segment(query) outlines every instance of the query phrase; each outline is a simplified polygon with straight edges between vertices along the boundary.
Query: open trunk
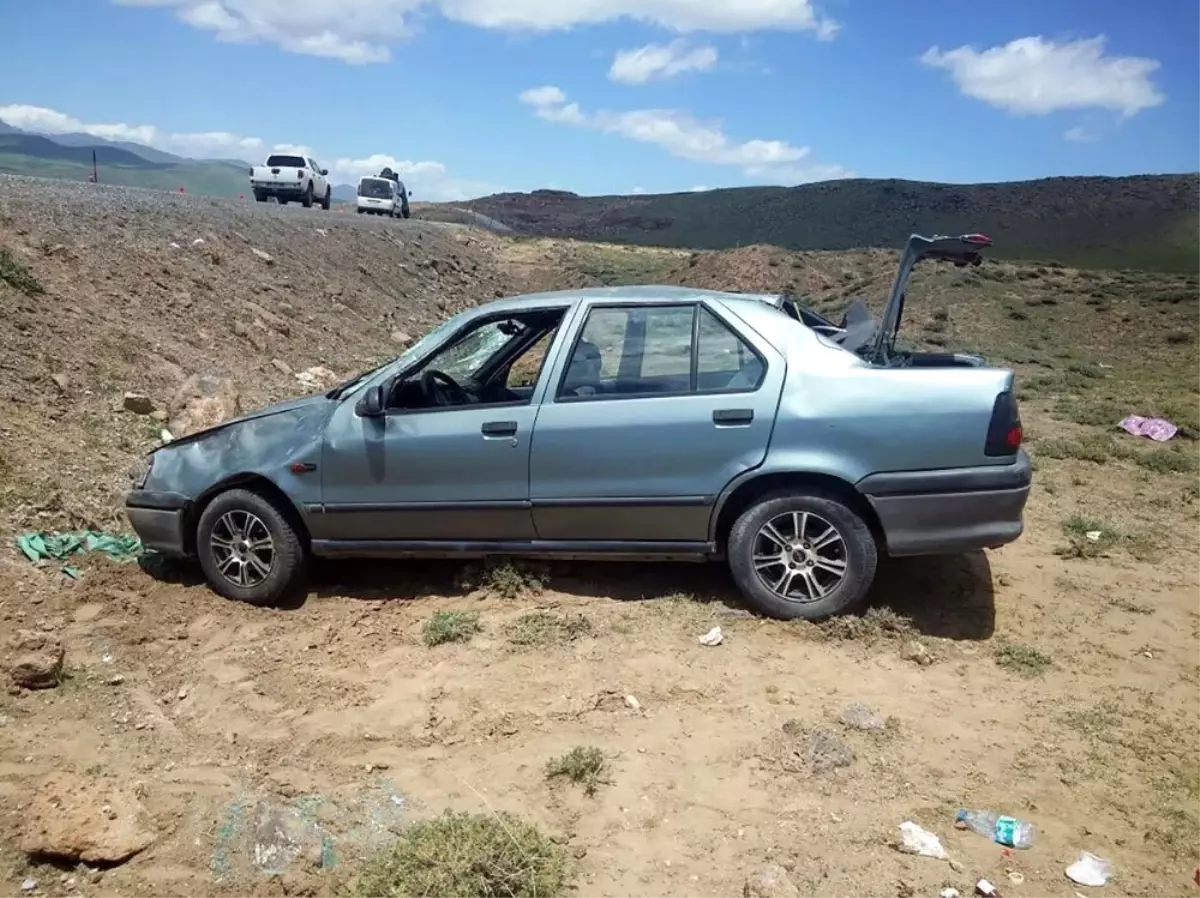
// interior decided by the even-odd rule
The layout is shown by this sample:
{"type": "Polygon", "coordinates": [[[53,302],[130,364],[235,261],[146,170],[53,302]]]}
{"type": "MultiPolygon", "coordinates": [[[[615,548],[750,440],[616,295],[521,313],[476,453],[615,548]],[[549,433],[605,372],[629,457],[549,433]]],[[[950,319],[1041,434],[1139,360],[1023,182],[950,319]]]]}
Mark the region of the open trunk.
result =
{"type": "Polygon", "coordinates": [[[803,323],[874,365],[889,367],[979,367],[987,365],[983,358],[975,354],[939,352],[897,352],[895,342],[903,316],[908,281],[914,267],[923,260],[929,259],[952,263],[957,266],[978,265],[982,262],[981,251],[991,246],[991,239],[981,234],[970,234],[957,237],[936,236],[926,237],[914,234],[909,238],[899,264],[882,317],[874,319],[863,300],[855,300],[844,312],[841,322],[836,325],[813,311],[792,302],[793,312],[803,323]]]}

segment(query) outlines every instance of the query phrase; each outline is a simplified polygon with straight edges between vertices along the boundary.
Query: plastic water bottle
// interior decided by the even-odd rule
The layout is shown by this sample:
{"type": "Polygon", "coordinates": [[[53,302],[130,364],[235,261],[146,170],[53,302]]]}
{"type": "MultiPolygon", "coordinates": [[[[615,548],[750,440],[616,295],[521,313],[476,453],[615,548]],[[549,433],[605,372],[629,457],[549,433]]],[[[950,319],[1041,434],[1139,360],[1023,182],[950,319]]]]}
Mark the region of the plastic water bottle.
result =
{"type": "Polygon", "coordinates": [[[1002,845],[1023,849],[1031,847],[1034,841],[1035,829],[1033,825],[1010,816],[1001,815],[991,811],[960,809],[956,816],[956,826],[969,829],[1002,845]]]}

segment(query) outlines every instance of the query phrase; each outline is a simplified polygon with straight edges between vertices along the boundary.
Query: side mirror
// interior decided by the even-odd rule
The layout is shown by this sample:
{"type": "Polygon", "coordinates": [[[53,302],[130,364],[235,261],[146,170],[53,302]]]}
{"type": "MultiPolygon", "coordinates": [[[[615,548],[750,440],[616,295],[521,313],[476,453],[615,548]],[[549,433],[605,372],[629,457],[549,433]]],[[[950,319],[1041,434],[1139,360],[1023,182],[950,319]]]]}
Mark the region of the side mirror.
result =
{"type": "Polygon", "coordinates": [[[329,174],[329,170],[324,168],[320,170],[320,174],[323,176],[327,176],[329,174]]]}
{"type": "Polygon", "coordinates": [[[364,394],[358,401],[355,408],[356,414],[360,417],[369,418],[382,417],[384,413],[384,390],[382,385],[375,385],[366,390],[364,394]]]}

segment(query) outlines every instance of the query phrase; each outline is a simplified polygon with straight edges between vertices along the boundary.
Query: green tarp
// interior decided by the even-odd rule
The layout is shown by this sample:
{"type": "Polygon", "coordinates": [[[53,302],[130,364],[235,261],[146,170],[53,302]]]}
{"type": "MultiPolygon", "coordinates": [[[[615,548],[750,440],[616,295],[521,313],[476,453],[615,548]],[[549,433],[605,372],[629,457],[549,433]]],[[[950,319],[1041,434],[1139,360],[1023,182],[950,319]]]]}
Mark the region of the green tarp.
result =
{"type": "MultiPolygon", "coordinates": [[[[18,549],[32,562],[51,560],[62,562],[75,555],[100,552],[118,561],[134,560],[142,552],[141,541],[136,536],[87,530],[70,532],[29,531],[16,537],[15,542],[18,549]]],[[[80,576],[78,570],[64,563],[62,567],[63,573],[75,580],[80,576]]]]}

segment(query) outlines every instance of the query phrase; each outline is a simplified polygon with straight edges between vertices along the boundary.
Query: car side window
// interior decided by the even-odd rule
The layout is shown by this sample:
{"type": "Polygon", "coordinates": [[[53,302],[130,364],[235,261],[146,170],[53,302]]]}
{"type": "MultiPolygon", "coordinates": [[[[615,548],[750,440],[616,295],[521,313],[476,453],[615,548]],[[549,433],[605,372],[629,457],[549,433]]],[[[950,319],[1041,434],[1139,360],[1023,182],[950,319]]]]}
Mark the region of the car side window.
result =
{"type": "Polygon", "coordinates": [[[607,399],[734,391],[753,391],[759,386],[765,373],[765,363],[755,350],[702,304],[690,303],[591,308],[563,374],[557,396],[568,401],[588,398],[607,399]]]}
{"type": "Polygon", "coordinates": [[[765,365],[754,349],[706,307],[700,306],[696,332],[697,360],[697,389],[701,392],[726,391],[753,391],[760,385],[765,374],[765,365]]]}

